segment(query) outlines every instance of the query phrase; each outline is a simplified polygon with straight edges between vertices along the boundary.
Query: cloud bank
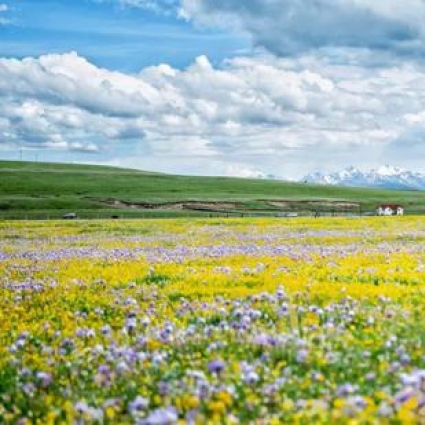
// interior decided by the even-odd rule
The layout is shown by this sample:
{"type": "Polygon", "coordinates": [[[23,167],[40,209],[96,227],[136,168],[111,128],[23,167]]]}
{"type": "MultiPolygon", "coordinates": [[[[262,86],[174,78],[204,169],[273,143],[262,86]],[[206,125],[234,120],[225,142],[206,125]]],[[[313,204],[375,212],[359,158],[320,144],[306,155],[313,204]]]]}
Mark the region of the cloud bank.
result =
{"type": "Polygon", "coordinates": [[[75,53],[17,60],[0,59],[0,145],[15,146],[20,145],[93,152],[122,148],[122,156],[114,163],[142,167],[149,163],[155,169],[167,171],[250,176],[269,174],[295,178],[316,169],[330,171],[344,165],[376,166],[384,162],[417,167],[425,149],[422,141],[425,135],[425,76],[423,64],[425,40],[425,2],[421,0],[292,0],[95,0],[177,16],[200,26],[247,34],[258,49],[255,56],[237,57],[213,66],[206,56],[201,56],[185,69],[176,69],[164,64],[143,69],[136,75],[102,69],[75,53]],[[138,158],[126,156],[129,145],[137,148],[138,158]]]}
{"type": "Polygon", "coordinates": [[[425,72],[415,64],[403,64],[372,68],[330,62],[319,56],[311,55],[295,58],[279,58],[275,56],[241,57],[226,61],[219,67],[214,67],[206,57],[200,57],[183,71],[164,65],[146,68],[136,75],[101,69],[75,53],[22,59],[0,59],[0,145],[11,147],[21,146],[94,152],[130,143],[158,162],[154,168],[163,169],[162,164],[167,162],[184,163],[201,161],[216,165],[206,174],[218,169],[234,174],[238,168],[241,175],[271,173],[283,176],[302,175],[327,157],[327,163],[340,162],[334,152],[349,156],[355,152],[377,157],[391,155],[409,160],[410,150],[417,156],[422,149],[425,103],[425,72]]]}
{"type": "Polygon", "coordinates": [[[340,0],[192,0],[182,0],[180,15],[201,25],[218,27],[245,32],[251,35],[255,45],[263,47],[276,55],[292,55],[313,49],[342,47],[347,48],[367,48],[375,50],[387,50],[401,54],[422,56],[425,52],[425,2],[420,0],[340,0]]]}
{"type": "Polygon", "coordinates": [[[182,18],[204,27],[216,28],[249,34],[255,46],[261,47],[278,56],[285,56],[297,54],[316,49],[357,48],[386,51],[406,56],[423,57],[425,52],[425,0],[406,0],[402,2],[398,0],[225,0],[116,0],[121,6],[136,7],[160,12],[175,13],[182,18]]]}

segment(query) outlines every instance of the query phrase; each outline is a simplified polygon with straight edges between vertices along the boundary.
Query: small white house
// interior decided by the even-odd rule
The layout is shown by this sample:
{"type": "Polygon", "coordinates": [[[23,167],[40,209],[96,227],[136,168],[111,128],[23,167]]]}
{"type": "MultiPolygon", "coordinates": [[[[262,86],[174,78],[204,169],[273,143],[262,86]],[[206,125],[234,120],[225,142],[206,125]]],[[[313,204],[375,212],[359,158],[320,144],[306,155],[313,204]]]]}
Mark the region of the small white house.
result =
{"type": "Polygon", "coordinates": [[[385,204],[377,207],[377,214],[380,216],[403,216],[404,214],[404,207],[400,205],[392,204],[385,204]]]}

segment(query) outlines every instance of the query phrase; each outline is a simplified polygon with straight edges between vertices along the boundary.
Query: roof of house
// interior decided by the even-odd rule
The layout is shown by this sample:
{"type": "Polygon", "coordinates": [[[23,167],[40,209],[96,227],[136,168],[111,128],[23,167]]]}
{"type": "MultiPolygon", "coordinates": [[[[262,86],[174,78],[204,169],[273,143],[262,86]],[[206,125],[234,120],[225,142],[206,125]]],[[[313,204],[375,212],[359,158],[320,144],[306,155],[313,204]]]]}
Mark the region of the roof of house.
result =
{"type": "Polygon", "coordinates": [[[403,206],[398,204],[381,204],[383,205],[379,205],[378,208],[388,208],[392,209],[403,208],[403,206]]]}

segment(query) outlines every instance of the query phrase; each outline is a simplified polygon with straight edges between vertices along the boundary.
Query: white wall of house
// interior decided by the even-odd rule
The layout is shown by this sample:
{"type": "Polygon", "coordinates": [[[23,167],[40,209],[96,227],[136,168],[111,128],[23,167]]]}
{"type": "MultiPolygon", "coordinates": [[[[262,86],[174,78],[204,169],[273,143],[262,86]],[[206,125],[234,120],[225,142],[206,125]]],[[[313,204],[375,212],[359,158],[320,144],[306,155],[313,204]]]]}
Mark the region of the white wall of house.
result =
{"type": "Polygon", "coordinates": [[[395,215],[400,216],[404,215],[404,211],[403,207],[397,207],[396,211],[389,207],[379,207],[377,210],[377,212],[379,216],[391,216],[395,215]]]}
{"type": "Polygon", "coordinates": [[[383,216],[392,215],[392,210],[388,208],[379,207],[378,210],[378,214],[379,216],[383,216]]]}

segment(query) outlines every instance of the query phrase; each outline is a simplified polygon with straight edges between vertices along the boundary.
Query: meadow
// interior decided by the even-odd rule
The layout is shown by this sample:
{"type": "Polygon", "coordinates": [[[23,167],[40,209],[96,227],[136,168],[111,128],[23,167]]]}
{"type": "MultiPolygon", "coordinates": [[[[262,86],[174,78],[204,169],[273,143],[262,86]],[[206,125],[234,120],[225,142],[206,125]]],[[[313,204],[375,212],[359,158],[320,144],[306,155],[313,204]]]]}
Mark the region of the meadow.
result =
{"type": "Polygon", "coordinates": [[[415,217],[349,219],[236,219],[0,222],[0,422],[6,424],[172,424],[176,423],[211,424],[251,423],[255,424],[306,423],[364,424],[421,423],[425,422],[425,285],[425,221],[415,217]]]}
{"type": "Polygon", "coordinates": [[[81,218],[110,218],[115,215],[125,218],[172,217],[185,217],[219,215],[245,216],[249,215],[274,216],[282,212],[296,212],[302,215],[313,215],[317,212],[344,214],[375,214],[377,205],[384,203],[398,203],[404,205],[406,214],[425,214],[425,193],[416,191],[394,191],[373,189],[321,186],[273,180],[169,175],[109,167],[87,165],[0,161],[0,219],[46,219],[61,218],[64,213],[75,212],[81,218]]]}

